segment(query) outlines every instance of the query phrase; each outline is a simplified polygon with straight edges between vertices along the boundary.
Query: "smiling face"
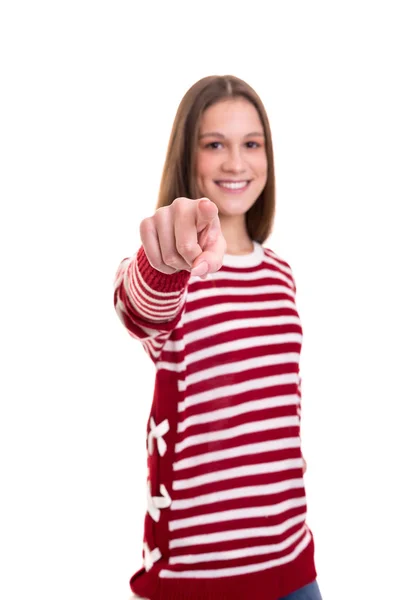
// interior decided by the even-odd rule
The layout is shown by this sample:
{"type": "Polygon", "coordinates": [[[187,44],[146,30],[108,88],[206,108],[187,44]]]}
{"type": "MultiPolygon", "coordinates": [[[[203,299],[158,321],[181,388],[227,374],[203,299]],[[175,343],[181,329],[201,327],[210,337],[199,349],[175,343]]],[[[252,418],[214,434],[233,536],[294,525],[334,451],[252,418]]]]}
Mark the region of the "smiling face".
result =
{"type": "Polygon", "coordinates": [[[218,207],[220,216],[225,218],[243,216],[257,200],[267,181],[267,160],[262,122],[255,107],[244,98],[234,98],[221,101],[211,106],[204,112],[200,125],[199,138],[196,159],[196,181],[201,195],[211,199],[218,207]]]}

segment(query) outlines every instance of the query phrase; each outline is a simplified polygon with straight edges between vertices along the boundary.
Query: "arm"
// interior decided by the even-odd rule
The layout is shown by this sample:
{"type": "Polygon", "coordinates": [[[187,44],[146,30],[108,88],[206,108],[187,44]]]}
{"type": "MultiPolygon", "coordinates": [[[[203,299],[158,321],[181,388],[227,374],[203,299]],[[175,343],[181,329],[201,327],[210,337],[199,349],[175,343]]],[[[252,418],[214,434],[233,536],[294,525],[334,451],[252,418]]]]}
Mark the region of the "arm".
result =
{"type": "Polygon", "coordinates": [[[165,274],[153,268],[149,262],[142,246],[133,258],[123,260],[118,269],[115,280],[114,305],[118,316],[132,337],[139,339],[154,360],[161,353],[161,348],[179,321],[184,307],[187,286],[190,276],[189,271],[181,271],[171,274],[165,274]]]}

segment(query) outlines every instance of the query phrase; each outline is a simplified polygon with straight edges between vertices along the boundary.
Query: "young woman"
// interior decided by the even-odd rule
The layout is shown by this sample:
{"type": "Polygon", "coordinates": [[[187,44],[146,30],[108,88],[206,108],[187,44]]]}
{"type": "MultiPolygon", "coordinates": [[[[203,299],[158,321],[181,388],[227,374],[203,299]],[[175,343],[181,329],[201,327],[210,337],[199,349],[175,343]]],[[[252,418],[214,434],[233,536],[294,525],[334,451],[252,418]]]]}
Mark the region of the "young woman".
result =
{"type": "Polygon", "coordinates": [[[275,207],[275,184],[273,150],[269,122],[262,101],[248,83],[231,76],[211,76],[196,82],[182,99],[172,129],[156,212],[139,225],[142,245],[133,258],[123,260],[116,275],[115,309],[131,335],[140,341],[156,367],[154,396],[148,423],[148,506],[144,529],[143,566],[129,582],[135,595],[153,600],[319,600],[312,535],[306,523],[306,500],[303,476],[305,467],[300,446],[300,418],[301,396],[299,368],[302,330],[295,302],[295,284],[289,264],[264,244],[272,229],[275,207]]]}

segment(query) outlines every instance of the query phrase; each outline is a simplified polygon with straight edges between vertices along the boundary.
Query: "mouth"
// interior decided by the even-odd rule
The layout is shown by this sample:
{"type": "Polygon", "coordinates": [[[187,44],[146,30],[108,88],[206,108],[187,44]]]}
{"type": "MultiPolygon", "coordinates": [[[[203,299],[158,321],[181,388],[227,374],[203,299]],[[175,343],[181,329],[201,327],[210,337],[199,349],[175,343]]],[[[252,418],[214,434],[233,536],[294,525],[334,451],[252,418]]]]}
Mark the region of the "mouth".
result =
{"type": "Polygon", "coordinates": [[[232,180],[217,180],[213,182],[219,187],[225,191],[232,193],[239,193],[245,190],[250,186],[251,180],[242,180],[238,181],[232,180]]]}

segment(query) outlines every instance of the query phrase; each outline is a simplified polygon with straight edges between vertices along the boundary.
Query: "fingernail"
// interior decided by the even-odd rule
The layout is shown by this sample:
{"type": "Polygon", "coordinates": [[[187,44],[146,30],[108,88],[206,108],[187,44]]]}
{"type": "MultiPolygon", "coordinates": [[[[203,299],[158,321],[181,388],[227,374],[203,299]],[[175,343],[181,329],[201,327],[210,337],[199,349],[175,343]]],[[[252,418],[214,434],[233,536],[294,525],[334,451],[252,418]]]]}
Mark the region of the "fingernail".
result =
{"type": "Polygon", "coordinates": [[[192,268],[191,274],[194,276],[200,276],[205,275],[208,271],[208,263],[204,261],[199,264],[193,269],[192,268]]]}

